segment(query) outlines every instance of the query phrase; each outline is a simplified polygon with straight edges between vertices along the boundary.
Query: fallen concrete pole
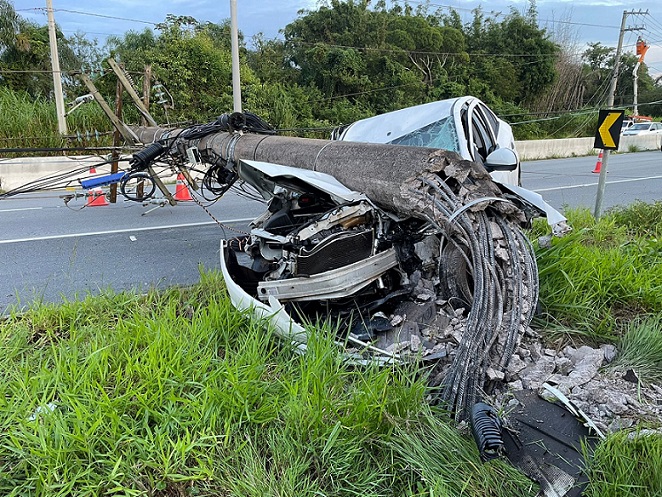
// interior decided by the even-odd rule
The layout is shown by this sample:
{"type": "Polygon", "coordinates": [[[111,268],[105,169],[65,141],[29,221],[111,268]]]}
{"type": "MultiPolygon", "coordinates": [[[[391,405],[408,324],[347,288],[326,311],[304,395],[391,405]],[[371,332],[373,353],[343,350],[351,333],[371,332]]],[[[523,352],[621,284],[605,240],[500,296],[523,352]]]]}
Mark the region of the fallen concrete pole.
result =
{"type": "MultiPolygon", "coordinates": [[[[456,153],[443,150],[392,145],[322,140],[247,133],[216,132],[199,139],[188,140],[184,139],[173,140],[184,130],[180,129],[169,130],[157,127],[131,127],[133,131],[145,145],[159,140],[174,144],[172,152],[186,158],[185,148],[196,146],[205,162],[215,163],[219,160],[235,163],[241,159],[267,162],[326,173],[332,176],[349,188],[363,193],[380,206],[414,217],[420,216],[419,209],[413,205],[406,191],[421,173],[431,173],[458,184],[457,193],[462,195],[465,204],[481,198],[501,197],[501,192],[482,165],[464,159],[456,153]]],[[[501,203],[493,206],[505,214],[519,214],[511,204],[501,203]]],[[[473,208],[478,210],[488,205],[484,203],[473,208]]]]}

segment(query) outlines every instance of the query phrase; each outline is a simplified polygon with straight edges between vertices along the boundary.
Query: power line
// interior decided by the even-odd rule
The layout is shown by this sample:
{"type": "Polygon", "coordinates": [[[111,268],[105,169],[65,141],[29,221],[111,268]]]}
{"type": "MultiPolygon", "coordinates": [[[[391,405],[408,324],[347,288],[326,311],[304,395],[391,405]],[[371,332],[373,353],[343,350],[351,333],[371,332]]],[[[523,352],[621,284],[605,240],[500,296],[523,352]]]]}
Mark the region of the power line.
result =
{"type": "MultiPolygon", "coordinates": [[[[53,9],[54,12],[62,12],[95,17],[109,19],[126,21],[133,22],[155,26],[158,24],[150,21],[107,15],[94,13],[76,10],[62,9],[53,9]]],[[[27,9],[20,9],[20,11],[36,11],[45,13],[47,9],[39,7],[27,9]]]]}

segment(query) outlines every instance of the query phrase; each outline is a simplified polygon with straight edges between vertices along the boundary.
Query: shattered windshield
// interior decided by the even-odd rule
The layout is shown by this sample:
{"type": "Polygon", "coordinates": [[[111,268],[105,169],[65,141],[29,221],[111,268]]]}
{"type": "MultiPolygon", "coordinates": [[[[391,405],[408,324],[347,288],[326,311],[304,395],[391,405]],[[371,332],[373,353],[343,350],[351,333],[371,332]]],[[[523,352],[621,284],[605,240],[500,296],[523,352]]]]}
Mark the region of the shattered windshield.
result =
{"type": "Polygon", "coordinates": [[[391,141],[390,144],[412,146],[435,148],[459,152],[459,147],[457,130],[451,117],[447,116],[424,127],[402,136],[391,141]]]}

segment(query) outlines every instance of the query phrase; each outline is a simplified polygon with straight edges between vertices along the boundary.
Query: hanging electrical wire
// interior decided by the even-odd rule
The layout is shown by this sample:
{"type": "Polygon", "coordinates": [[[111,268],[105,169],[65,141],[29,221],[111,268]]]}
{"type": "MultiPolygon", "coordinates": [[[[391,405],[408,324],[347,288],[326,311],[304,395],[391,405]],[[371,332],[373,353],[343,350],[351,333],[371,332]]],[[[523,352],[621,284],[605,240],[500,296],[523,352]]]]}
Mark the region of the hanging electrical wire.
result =
{"type": "Polygon", "coordinates": [[[79,186],[77,177],[87,171],[92,167],[98,167],[118,161],[115,158],[110,160],[102,161],[91,166],[87,165],[55,173],[51,175],[40,178],[0,194],[0,200],[12,197],[16,195],[44,191],[63,189],[74,185],[79,186]]]}

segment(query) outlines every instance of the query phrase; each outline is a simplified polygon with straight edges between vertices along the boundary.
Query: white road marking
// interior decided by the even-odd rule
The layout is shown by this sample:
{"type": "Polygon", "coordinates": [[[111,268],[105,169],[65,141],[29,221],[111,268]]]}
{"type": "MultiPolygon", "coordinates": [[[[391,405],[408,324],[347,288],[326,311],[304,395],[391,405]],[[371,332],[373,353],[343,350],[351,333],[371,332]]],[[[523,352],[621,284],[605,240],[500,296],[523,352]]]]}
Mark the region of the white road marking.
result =
{"type": "MultiPolygon", "coordinates": [[[[169,229],[200,226],[211,225],[217,224],[213,221],[191,223],[139,228],[130,228],[113,230],[89,232],[54,235],[4,240],[0,240],[0,244],[7,244],[25,242],[51,240],[91,236],[114,234],[133,232],[149,231],[169,229]]],[[[243,218],[239,219],[220,220],[220,222],[225,224],[234,223],[240,223],[252,221],[255,218],[243,218]]]]}
{"type": "MultiPolygon", "coordinates": [[[[532,190],[539,193],[543,192],[568,189],[590,187],[596,186],[599,184],[597,183],[588,183],[584,184],[563,186],[547,188],[538,189],[532,190]]],[[[637,178],[620,180],[616,180],[607,182],[608,185],[621,183],[625,183],[643,181],[647,181],[657,179],[662,179],[662,176],[653,176],[651,177],[637,178]]]]}
{"type": "Polygon", "coordinates": [[[0,212],[14,212],[32,210],[40,210],[44,208],[42,207],[31,207],[27,208],[23,208],[5,209],[0,209],[0,212]]]}

